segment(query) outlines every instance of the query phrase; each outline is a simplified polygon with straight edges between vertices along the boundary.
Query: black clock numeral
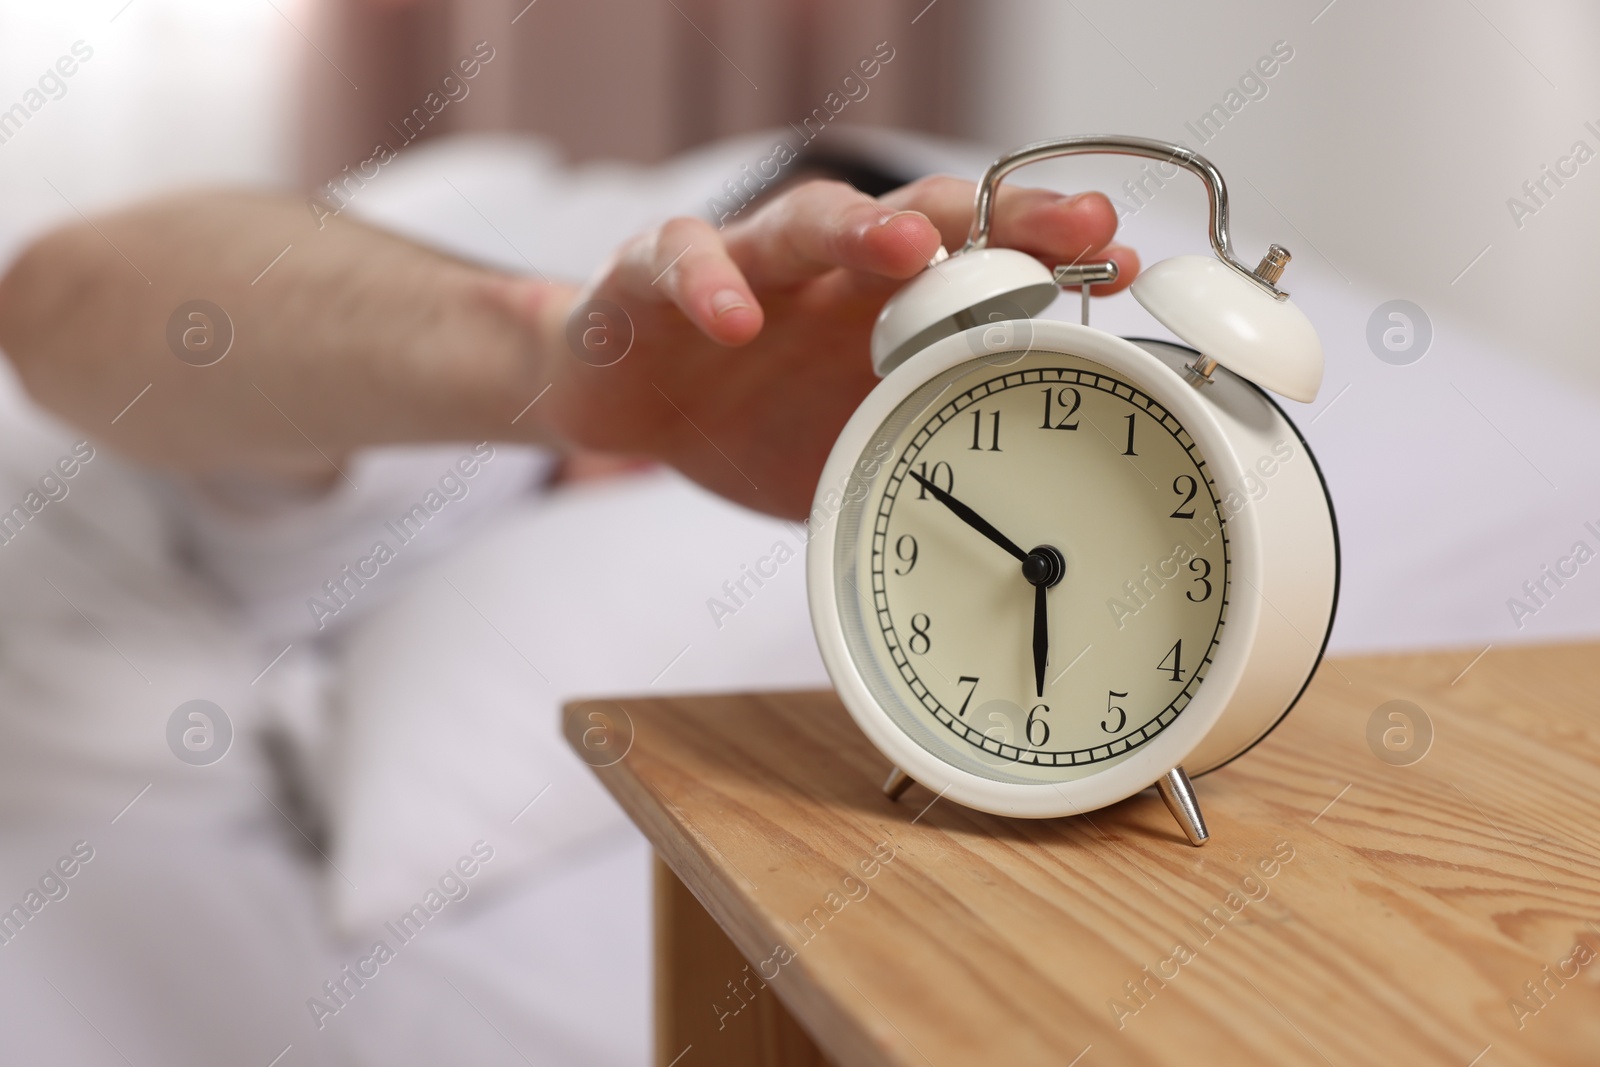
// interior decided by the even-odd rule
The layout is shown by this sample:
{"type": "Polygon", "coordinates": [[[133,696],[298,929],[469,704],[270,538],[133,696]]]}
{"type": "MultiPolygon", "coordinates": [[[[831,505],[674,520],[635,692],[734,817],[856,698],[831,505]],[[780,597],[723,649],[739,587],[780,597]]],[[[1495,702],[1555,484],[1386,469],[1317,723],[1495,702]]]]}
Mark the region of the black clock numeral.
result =
{"type": "Polygon", "coordinates": [[[1181,648],[1182,642],[1180,638],[1158,665],[1158,670],[1165,672],[1170,672],[1169,679],[1175,682],[1183,680],[1184,669],[1181,664],[1181,648]]]}
{"type": "Polygon", "coordinates": [[[966,711],[974,695],[980,679],[974,676],[961,676],[958,680],[958,685],[962,685],[970,683],[972,687],[967,693],[958,711],[958,717],[964,717],[966,711]]]}
{"type": "Polygon", "coordinates": [[[1071,421],[1081,405],[1082,399],[1081,394],[1077,388],[1065,387],[1058,391],[1050,388],[1044,389],[1045,403],[1044,420],[1040,428],[1075,431],[1079,428],[1079,422],[1071,421]],[[1058,405],[1065,410],[1059,421],[1053,421],[1053,405],[1058,405]],[[1070,405],[1067,395],[1071,394],[1070,405]]]}
{"type": "Polygon", "coordinates": [[[1108,691],[1106,719],[1101,724],[1103,730],[1110,734],[1120,733],[1126,725],[1126,711],[1121,707],[1112,703],[1113,699],[1129,697],[1129,692],[1108,691]],[[1115,726],[1110,725],[1109,718],[1114,712],[1118,718],[1115,726]]]}
{"type": "Polygon", "coordinates": [[[896,569],[894,574],[902,576],[909,574],[914,568],[917,562],[919,553],[918,544],[914,536],[907,534],[897,539],[895,546],[895,553],[898,559],[905,564],[904,569],[896,569]],[[909,555],[907,547],[909,543],[909,555]]]}
{"type": "Polygon", "coordinates": [[[911,620],[912,634],[907,643],[911,652],[920,655],[926,655],[931,648],[931,639],[928,632],[931,626],[931,619],[926,613],[918,613],[913,615],[911,620]]]}
{"type": "MultiPolygon", "coordinates": [[[[927,462],[923,461],[917,465],[917,470],[921,477],[946,492],[953,492],[954,484],[953,471],[948,463],[941,461],[935,463],[930,475],[927,462]],[[944,484],[940,484],[940,474],[943,470],[944,484]]],[[[919,483],[918,501],[928,499],[927,488],[919,483]]]]}
{"type": "Polygon", "coordinates": [[[1213,589],[1212,583],[1208,580],[1212,567],[1209,561],[1204,557],[1197,556],[1189,561],[1188,567],[1192,572],[1200,568],[1196,565],[1203,565],[1203,569],[1192,581],[1203,584],[1205,590],[1197,597],[1193,588],[1186,591],[1186,598],[1193,602],[1200,603],[1209,599],[1213,589]]]}
{"type": "Polygon", "coordinates": [[[1029,745],[1037,749],[1048,743],[1050,735],[1049,724],[1042,718],[1036,717],[1042,712],[1047,714],[1050,710],[1047,705],[1039,704],[1031,709],[1025,724],[1025,733],[1029,745]],[[1039,728],[1039,737],[1035,739],[1035,727],[1039,728]]]}
{"type": "Polygon", "coordinates": [[[1195,478],[1187,474],[1176,477],[1173,483],[1173,491],[1177,494],[1186,494],[1183,500],[1173,511],[1170,517],[1180,519],[1194,519],[1196,510],[1191,505],[1197,493],[1198,485],[1195,478]],[[1187,482],[1187,490],[1183,487],[1187,482]]]}
{"type": "MultiPolygon", "coordinates": [[[[1002,414],[998,411],[993,411],[991,415],[991,423],[990,442],[986,450],[993,452],[1002,452],[999,442],[1000,418],[1002,414]]],[[[971,413],[974,421],[972,443],[968,450],[984,450],[980,443],[982,428],[982,411],[976,409],[971,413]]]]}
{"type": "Polygon", "coordinates": [[[1127,434],[1127,442],[1126,447],[1122,455],[1127,456],[1136,456],[1137,454],[1134,449],[1135,415],[1130,413],[1126,417],[1128,425],[1127,434]]]}

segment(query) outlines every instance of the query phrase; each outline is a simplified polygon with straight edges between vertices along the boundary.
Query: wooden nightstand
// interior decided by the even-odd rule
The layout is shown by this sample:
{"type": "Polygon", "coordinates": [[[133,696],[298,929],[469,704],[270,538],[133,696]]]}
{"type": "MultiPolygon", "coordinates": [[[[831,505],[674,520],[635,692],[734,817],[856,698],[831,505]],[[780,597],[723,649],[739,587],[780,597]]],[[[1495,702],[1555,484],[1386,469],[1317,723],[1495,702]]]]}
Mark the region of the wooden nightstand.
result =
{"type": "Polygon", "coordinates": [[[1004,820],[960,808],[917,786],[893,803],[879,790],[888,768],[830,693],[581,702],[566,709],[567,738],[592,755],[598,743],[621,757],[596,772],[657,849],[658,1065],[777,1064],[1100,1067],[1107,1064],[1508,1065],[1600,1063],[1600,646],[1567,646],[1347,659],[1326,662],[1298,709],[1248,756],[1195,782],[1214,836],[1204,849],[1187,845],[1153,790],[1094,815],[1047,821],[1004,820]],[[1390,700],[1412,701],[1432,724],[1431,750],[1408,765],[1380,740],[1405,741],[1403,720],[1373,714],[1390,700]]]}

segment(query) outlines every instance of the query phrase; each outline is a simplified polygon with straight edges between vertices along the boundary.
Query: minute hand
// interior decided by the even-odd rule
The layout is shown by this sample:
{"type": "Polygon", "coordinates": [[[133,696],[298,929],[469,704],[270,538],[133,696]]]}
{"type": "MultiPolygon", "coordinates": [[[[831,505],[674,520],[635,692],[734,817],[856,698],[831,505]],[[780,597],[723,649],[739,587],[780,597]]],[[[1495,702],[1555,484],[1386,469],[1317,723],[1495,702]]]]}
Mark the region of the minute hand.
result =
{"type": "Polygon", "coordinates": [[[908,470],[907,475],[917,482],[937,500],[967,524],[1004,549],[1019,561],[1026,561],[1029,555],[973,510],[925,478],[908,470]]]}

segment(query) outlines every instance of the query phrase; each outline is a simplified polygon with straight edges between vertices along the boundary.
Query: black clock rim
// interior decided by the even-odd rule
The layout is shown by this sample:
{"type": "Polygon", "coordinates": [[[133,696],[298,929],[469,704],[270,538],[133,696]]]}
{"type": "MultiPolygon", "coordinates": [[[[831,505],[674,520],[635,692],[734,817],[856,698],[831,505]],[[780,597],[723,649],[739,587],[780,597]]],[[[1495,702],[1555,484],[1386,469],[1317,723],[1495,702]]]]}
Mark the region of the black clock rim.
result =
{"type": "MultiPolygon", "coordinates": [[[[1224,761],[1194,776],[1203,777],[1226,767],[1252,750],[1273,733],[1295,708],[1316,676],[1326,656],[1327,647],[1337,618],[1342,580],[1342,550],[1336,509],[1321,466],[1312,448],[1297,424],[1271,394],[1250,380],[1234,375],[1239,380],[1266,400],[1283,418],[1295,434],[1310,459],[1327,503],[1333,539],[1335,572],[1332,602],[1328,622],[1317,655],[1303,684],[1278,718],[1250,744],[1224,761]]],[[[1164,339],[1141,337],[1124,337],[1131,343],[1157,344],[1201,356],[1198,351],[1188,346],[1164,339]]]]}

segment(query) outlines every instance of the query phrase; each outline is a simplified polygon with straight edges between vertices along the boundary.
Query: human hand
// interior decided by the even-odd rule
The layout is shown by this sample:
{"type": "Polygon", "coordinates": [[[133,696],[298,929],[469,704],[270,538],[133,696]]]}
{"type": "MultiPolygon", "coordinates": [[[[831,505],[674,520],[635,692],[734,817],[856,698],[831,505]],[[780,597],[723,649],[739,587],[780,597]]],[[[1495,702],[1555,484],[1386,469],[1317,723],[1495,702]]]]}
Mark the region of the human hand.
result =
{"type": "MultiPolygon", "coordinates": [[[[539,410],[540,421],[558,440],[591,450],[647,456],[669,463],[711,490],[758,510],[791,517],[804,516],[829,449],[851,413],[876,382],[869,356],[871,329],[884,302],[902,283],[925,268],[939,246],[960,247],[971,221],[974,190],[970,182],[930,177],[874,201],[843,183],[818,181],[799,186],[721,232],[698,219],[677,218],[631,241],[581,290],[521,280],[505,283],[499,297],[544,339],[550,390],[539,410]],[[591,299],[620,305],[631,321],[634,341],[624,360],[596,367],[574,355],[566,340],[568,316],[591,299]]],[[[998,198],[992,243],[1028,252],[1051,266],[1092,257],[1117,260],[1119,280],[1094,289],[1098,295],[1128,286],[1140,267],[1136,252],[1110,243],[1116,227],[1115,211],[1101,193],[1064,196],[1045,190],[1007,187],[998,198]]]]}

